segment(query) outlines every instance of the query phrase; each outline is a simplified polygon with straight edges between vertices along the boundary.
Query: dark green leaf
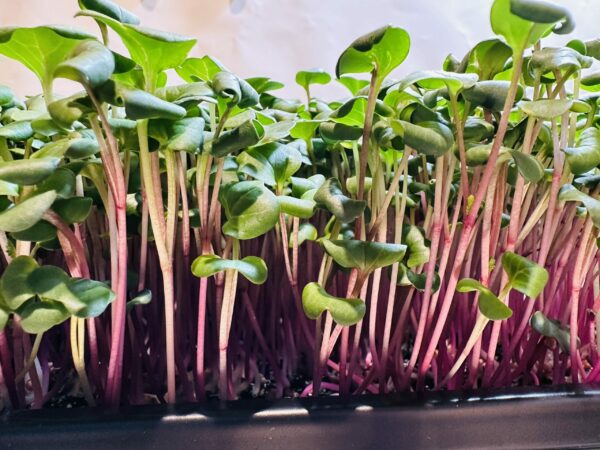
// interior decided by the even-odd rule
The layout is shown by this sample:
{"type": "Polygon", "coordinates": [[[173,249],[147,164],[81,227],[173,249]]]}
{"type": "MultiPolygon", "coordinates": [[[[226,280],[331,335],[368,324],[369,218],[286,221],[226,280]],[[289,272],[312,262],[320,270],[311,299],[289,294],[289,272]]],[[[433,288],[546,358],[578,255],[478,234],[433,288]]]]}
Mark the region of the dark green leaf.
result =
{"type": "Polygon", "coordinates": [[[219,195],[227,220],[223,227],[224,234],[242,240],[255,238],[269,231],[277,222],[279,218],[279,204],[275,195],[259,181],[243,181],[223,186],[219,195]]]}
{"type": "Polygon", "coordinates": [[[216,157],[223,157],[228,154],[238,151],[257,144],[264,135],[264,126],[256,120],[249,120],[238,127],[232,130],[227,131],[221,134],[217,140],[212,143],[211,154],[216,157]]]}
{"type": "Polygon", "coordinates": [[[322,185],[314,195],[314,199],[318,206],[328,210],[342,222],[345,223],[352,221],[362,213],[366,206],[366,202],[352,199],[344,195],[338,180],[334,178],[330,178],[322,185]]]}

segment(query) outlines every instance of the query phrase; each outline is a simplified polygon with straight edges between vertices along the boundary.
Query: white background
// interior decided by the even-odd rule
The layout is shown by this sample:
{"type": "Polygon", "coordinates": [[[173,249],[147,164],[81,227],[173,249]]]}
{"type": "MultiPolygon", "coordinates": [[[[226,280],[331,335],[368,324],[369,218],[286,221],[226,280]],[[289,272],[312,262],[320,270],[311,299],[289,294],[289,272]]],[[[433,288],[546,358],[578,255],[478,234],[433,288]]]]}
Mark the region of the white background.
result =
{"type": "MultiPolygon", "coordinates": [[[[314,67],[321,67],[333,73],[337,58],[350,42],[362,34],[389,23],[405,28],[411,34],[412,44],[408,58],[395,75],[400,76],[414,70],[439,68],[447,53],[453,53],[460,59],[476,42],[493,36],[489,22],[489,11],[492,0],[119,0],[120,4],[132,10],[141,17],[143,25],[197,37],[198,43],[191,53],[196,56],[209,54],[221,60],[229,69],[242,76],[267,76],[288,84],[282,95],[302,96],[300,89],[293,85],[296,71],[314,67]]],[[[72,18],[78,9],[76,0],[0,0],[0,26],[29,26],[45,24],[65,24],[79,27],[95,33],[97,29],[94,22],[87,18],[72,18]]],[[[571,10],[577,23],[576,31],[570,36],[551,38],[548,42],[553,45],[564,44],[574,36],[584,40],[600,37],[600,0],[558,0],[571,10]]],[[[39,93],[38,81],[22,67],[0,55],[0,83],[10,85],[21,95],[39,93]]],[[[315,88],[314,93],[330,99],[345,92],[343,89],[315,88]]],[[[73,88],[58,84],[57,90],[69,90],[73,88]]],[[[120,50],[117,39],[113,39],[115,49],[120,50]]]]}

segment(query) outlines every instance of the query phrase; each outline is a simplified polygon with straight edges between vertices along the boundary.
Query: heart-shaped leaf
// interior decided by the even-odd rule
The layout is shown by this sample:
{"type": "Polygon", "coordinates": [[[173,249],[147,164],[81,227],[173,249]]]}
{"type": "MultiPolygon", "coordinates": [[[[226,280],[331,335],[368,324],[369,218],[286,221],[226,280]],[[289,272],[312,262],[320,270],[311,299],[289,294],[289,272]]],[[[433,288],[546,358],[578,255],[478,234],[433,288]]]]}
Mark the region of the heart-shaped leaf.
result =
{"type": "Polygon", "coordinates": [[[548,280],[549,276],[547,270],[526,258],[512,252],[505,252],[502,257],[502,266],[508,277],[508,282],[512,288],[526,295],[534,300],[543,290],[548,280]]]}
{"type": "MultiPolygon", "coordinates": [[[[404,265],[405,264],[400,263],[399,267],[398,278],[397,284],[403,286],[408,286],[412,285],[418,290],[422,292],[425,290],[427,277],[427,273],[416,273],[404,265]]],[[[435,271],[432,284],[432,293],[435,293],[439,289],[441,281],[439,274],[435,271]]]]}
{"type": "Polygon", "coordinates": [[[334,178],[326,180],[314,195],[314,200],[318,206],[328,210],[342,222],[347,223],[353,220],[363,212],[366,206],[366,202],[352,199],[344,195],[338,180],[334,178]]]}
{"type": "Polygon", "coordinates": [[[276,196],[259,181],[243,181],[223,186],[219,195],[227,220],[223,227],[224,234],[242,240],[255,238],[272,229],[279,219],[279,203],[276,196]]]}
{"type": "Polygon", "coordinates": [[[71,52],[66,60],[57,65],[54,74],[54,78],[67,78],[93,88],[98,86],[107,81],[114,71],[115,67],[115,63],[113,53],[107,48],[99,42],[94,40],[86,40],[78,44],[71,52]]]}
{"type": "Polygon", "coordinates": [[[319,132],[323,139],[327,141],[351,141],[359,139],[362,135],[363,132],[362,127],[349,126],[344,124],[331,122],[324,122],[319,125],[319,132]]]}
{"type": "Polygon", "coordinates": [[[0,231],[15,232],[22,231],[32,226],[40,220],[42,216],[52,205],[56,198],[56,191],[49,191],[27,199],[8,209],[0,213],[0,231]]]}
{"type": "Polygon", "coordinates": [[[336,66],[336,75],[339,79],[341,75],[352,73],[361,73],[370,72],[376,67],[379,79],[385,78],[389,73],[403,62],[408,54],[410,46],[410,39],[408,33],[401,28],[391,26],[387,25],[363,36],[355,40],[342,54],[338,60],[336,66]]]}
{"type": "Polygon", "coordinates": [[[245,257],[240,260],[235,260],[223,259],[215,255],[201,255],[194,260],[191,267],[192,273],[197,277],[209,277],[225,270],[236,270],[241,273],[244,277],[253,283],[258,285],[262,284],[267,280],[268,272],[267,266],[263,259],[255,256],[249,256],[245,257]]]}
{"type": "Polygon", "coordinates": [[[247,175],[251,176],[264,182],[265,184],[282,186],[302,167],[302,155],[292,146],[275,142],[250,149],[240,154],[237,159],[239,166],[238,171],[247,175]]]}
{"type": "Polygon", "coordinates": [[[56,158],[45,158],[43,159],[17,160],[6,162],[0,162],[0,180],[21,185],[33,185],[42,181],[55,171],[61,159],[56,158]]]}
{"type": "Polygon", "coordinates": [[[307,284],[304,288],[302,294],[302,303],[305,314],[311,319],[317,319],[324,311],[328,311],[336,323],[345,326],[350,326],[359,322],[364,316],[366,312],[366,307],[364,302],[357,298],[348,298],[350,299],[335,297],[330,295],[317,283],[313,282],[307,284]]]}
{"type": "Polygon", "coordinates": [[[512,309],[505,304],[492,292],[478,281],[470,278],[460,280],[457,284],[456,289],[459,292],[469,292],[478,291],[479,295],[478,306],[481,314],[490,320],[502,320],[507,319],[512,316],[512,309]]]}
{"type": "Polygon", "coordinates": [[[387,266],[399,261],[404,257],[407,249],[406,245],[387,243],[371,242],[356,240],[334,240],[324,239],[323,245],[327,253],[341,266],[347,268],[357,268],[363,273],[367,274],[378,268],[387,266]]]}
{"type": "Polygon", "coordinates": [[[563,149],[566,155],[566,159],[572,172],[576,175],[582,174],[591,170],[600,164],[600,131],[596,128],[586,128],[579,137],[576,147],[570,147],[563,149]]]}
{"type": "Polygon", "coordinates": [[[48,241],[57,237],[57,231],[55,227],[49,223],[43,220],[41,220],[31,227],[25,230],[18,232],[12,233],[12,235],[15,239],[23,241],[36,242],[41,242],[48,241]]]}
{"type": "Polygon", "coordinates": [[[337,78],[337,81],[346,87],[350,91],[351,95],[355,96],[359,91],[369,85],[369,81],[355,78],[350,76],[342,76],[337,78]]]}

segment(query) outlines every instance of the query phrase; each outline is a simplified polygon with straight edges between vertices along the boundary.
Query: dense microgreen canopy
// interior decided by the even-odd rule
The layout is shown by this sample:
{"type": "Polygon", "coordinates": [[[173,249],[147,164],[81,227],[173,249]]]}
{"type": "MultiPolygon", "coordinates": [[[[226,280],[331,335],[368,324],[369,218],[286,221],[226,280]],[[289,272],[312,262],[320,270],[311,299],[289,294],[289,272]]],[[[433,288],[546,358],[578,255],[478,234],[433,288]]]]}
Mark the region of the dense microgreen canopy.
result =
{"type": "Polygon", "coordinates": [[[597,327],[600,323],[598,296],[600,212],[600,75],[593,65],[600,59],[600,41],[557,38],[551,48],[543,40],[549,33],[570,33],[574,24],[566,8],[539,0],[494,0],[490,18],[495,37],[475,44],[460,60],[450,54],[439,66],[391,77],[408,55],[410,39],[406,30],[390,24],[360,37],[340,52],[334,74],[346,93],[336,99],[330,85],[334,66],[298,71],[294,81],[306,92],[302,99],[286,98],[283,83],[263,74],[244,79],[213,56],[189,57],[196,38],[145,28],[136,16],[110,0],[79,0],[79,14],[97,23],[97,36],[57,26],[0,29],[0,53],[21,62],[39,78],[42,94],[20,99],[8,85],[0,87],[0,406],[39,408],[55,394],[82,394],[88,404],[142,404],[151,399],[168,402],[262,396],[272,397],[467,388],[599,381],[597,327]],[[55,78],[65,78],[79,91],[63,97],[51,89],[55,78]],[[114,52],[124,45],[128,56],[114,52]]]}

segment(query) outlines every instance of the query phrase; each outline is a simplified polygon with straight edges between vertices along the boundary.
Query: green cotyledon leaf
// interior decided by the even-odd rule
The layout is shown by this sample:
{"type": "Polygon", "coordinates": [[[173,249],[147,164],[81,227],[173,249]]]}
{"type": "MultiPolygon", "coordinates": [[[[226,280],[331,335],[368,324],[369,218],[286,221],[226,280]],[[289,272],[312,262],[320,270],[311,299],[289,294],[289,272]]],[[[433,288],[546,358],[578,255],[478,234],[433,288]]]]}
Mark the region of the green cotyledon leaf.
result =
{"type": "Polygon", "coordinates": [[[347,223],[353,220],[363,212],[366,206],[366,202],[352,199],[344,194],[338,180],[334,178],[330,178],[324,182],[314,195],[314,200],[318,206],[326,209],[344,223],[347,223]]]}
{"type": "Polygon", "coordinates": [[[336,65],[336,76],[339,77],[345,74],[370,72],[376,67],[378,71],[378,77],[381,79],[385,78],[389,73],[403,62],[408,54],[410,46],[410,38],[408,34],[404,29],[387,25],[363,36],[355,40],[341,55],[336,65]]]}
{"type": "Polygon", "coordinates": [[[276,196],[259,181],[242,181],[235,183],[231,183],[222,187],[219,195],[227,220],[223,227],[224,234],[242,240],[255,238],[265,233],[274,227],[278,220],[280,208],[276,196]]]}
{"type": "Polygon", "coordinates": [[[366,312],[366,307],[364,302],[357,298],[341,298],[330,295],[317,283],[313,282],[307,284],[304,288],[302,294],[302,303],[305,314],[311,319],[316,319],[325,311],[329,312],[336,323],[345,326],[353,325],[359,322],[364,316],[366,312]]]}
{"type": "Polygon", "coordinates": [[[262,284],[266,281],[268,274],[268,270],[264,260],[256,256],[248,256],[238,260],[223,259],[215,255],[200,255],[193,261],[191,269],[193,274],[197,277],[208,277],[225,270],[236,270],[242,274],[248,280],[257,285],[262,284]]]}
{"type": "Polygon", "coordinates": [[[503,320],[512,316],[512,310],[505,304],[494,294],[486,287],[478,281],[470,278],[461,279],[457,284],[456,289],[459,292],[469,292],[478,291],[479,295],[478,306],[481,314],[490,320],[503,320]]]}
{"type": "Polygon", "coordinates": [[[596,128],[587,128],[580,134],[576,147],[568,147],[564,149],[567,161],[571,170],[575,175],[579,175],[589,171],[600,164],[600,131],[596,128]]]}
{"type": "Polygon", "coordinates": [[[531,298],[533,300],[542,292],[548,280],[549,275],[546,269],[524,257],[512,252],[505,252],[502,257],[502,266],[508,277],[508,282],[514,290],[515,289],[531,298]]]}
{"type": "Polygon", "coordinates": [[[563,185],[559,192],[559,200],[564,201],[577,201],[583,203],[594,224],[597,228],[600,228],[600,201],[580,191],[570,184],[563,185]]]}
{"type": "Polygon", "coordinates": [[[326,251],[334,260],[338,264],[346,268],[357,268],[363,273],[370,273],[377,268],[384,267],[399,261],[404,257],[407,249],[406,245],[398,244],[375,242],[371,242],[356,240],[334,240],[324,239],[323,244],[326,251]]]}
{"type": "Polygon", "coordinates": [[[72,50],[67,59],[58,64],[54,71],[54,78],[67,78],[78,82],[86,86],[93,88],[106,82],[115,70],[115,62],[113,54],[109,49],[99,42],[94,40],[87,40],[81,42],[72,50]]]}
{"type": "Polygon", "coordinates": [[[6,210],[0,212],[0,231],[15,232],[22,231],[29,228],[39,221],[43,215],[51,206],[54,202],[57,196],[56,191],[51,190],[29,198],[6,210]]]}

